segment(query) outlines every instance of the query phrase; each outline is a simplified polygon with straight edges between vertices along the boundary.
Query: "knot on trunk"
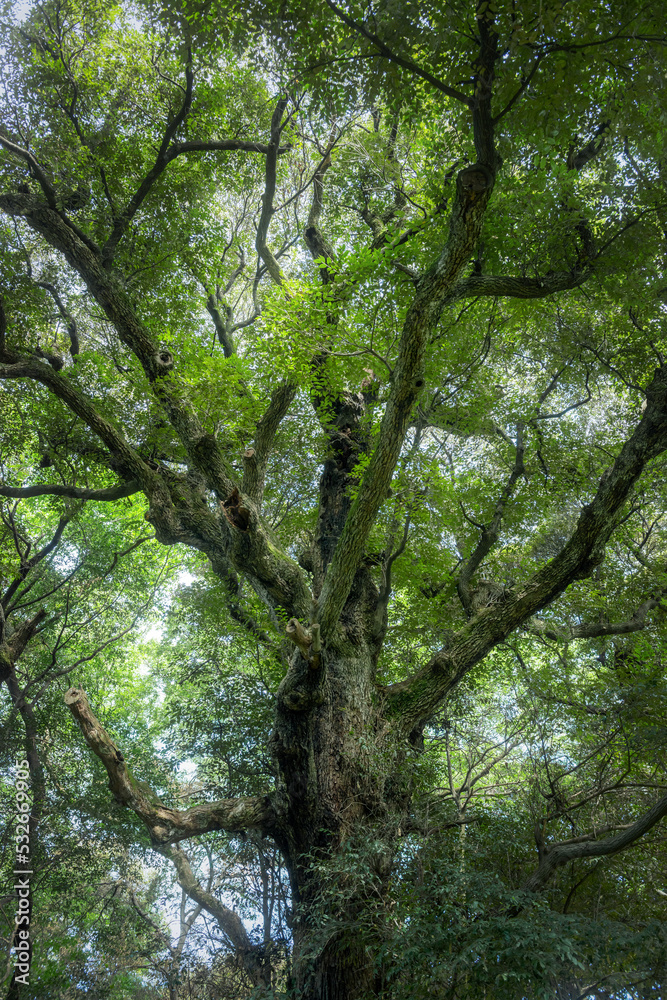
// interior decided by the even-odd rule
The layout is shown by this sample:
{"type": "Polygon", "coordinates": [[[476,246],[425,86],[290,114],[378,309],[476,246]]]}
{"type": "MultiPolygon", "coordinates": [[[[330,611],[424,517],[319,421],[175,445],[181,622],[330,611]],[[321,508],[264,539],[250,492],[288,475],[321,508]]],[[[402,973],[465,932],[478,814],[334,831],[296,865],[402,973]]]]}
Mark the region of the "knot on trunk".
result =
{"type": "Polygon", "coordinates": [[[480,194],[492,188],[494,184],[494,177],[492,172],[489,168],[482,164],[477,163],[460,171],[457,177],[457,183],[459,190],[467,202],[474,202],[480,194]]]}
{"type": "Polygon", "coordinates": [[[172,370],[174,366],[174,360],[172,354],[166,349],[161,349],[156,356],[156,363],[158,372],[163,374],[172,370]]]}
{"type": "Polygon", "coordinates": [[[248,508],[243,505],[242,498],[237,487],[235,487],[231,495],[223,502],[222,507],[224,513],[228,521],[236,528],[244,532],[248,531],[250,523],[250,512],[248,508]]]}

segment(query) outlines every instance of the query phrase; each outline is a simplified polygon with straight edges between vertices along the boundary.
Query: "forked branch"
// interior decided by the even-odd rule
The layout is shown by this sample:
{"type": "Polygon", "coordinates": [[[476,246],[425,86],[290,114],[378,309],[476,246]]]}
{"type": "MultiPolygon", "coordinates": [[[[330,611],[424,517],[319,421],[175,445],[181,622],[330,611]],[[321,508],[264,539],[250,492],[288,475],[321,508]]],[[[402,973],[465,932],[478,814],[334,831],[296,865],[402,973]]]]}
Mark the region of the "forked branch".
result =
{"type": "Polygon", "coordinates": [[[647,624],[647,618],[650,612],[663,604],[667,595],[667,587],[662,587],[638,606],[632,615],[626,620],[614,622],[600,622],[582,623],[578,625],[569,625],[563,628],[554,628],[544,621],[537,619],[533,620],[525,630],[530,633],[549,640],[565,642],[576,639],[587,639],[605,636],[624,635],[643,630],[647,624]]]}
{"type": "Polygon", "coordinates": [[[190,899],[213,916],[223,933],[235,950],[237,957],[255,985],[261,985],[263,981],[262,970],[263,946],[253,944],[238,914],[218,900],[209,889],[204,889],[194,874],[188,858],[182,849],[173,845],[164,845],[155,849],[173,863],[176,870],[178,883],[190,899]]]}
{"type": "Polygon", "coordinates": [[[266,155],[265,182],[265,189],[262,198],[262,208],[258,225],[255,244],[259,255],[274,282],[279,285],[283,284],[283,277],[278,262],[268,246],[267,241],[268,230],[274,211],[273,201],[275,196],[277,164],[280,138],[284,126],[283,119],[283,114],[287,105],[287,98],[280,98],[273,113],[271,124],[270,140],[266,155]]]}
{"type": "Polygon", "coordinates": [[[470,584],[473,576],[483,561],[490,552],[498,540],[503,517],[507,504],[514,492],[518,481],[525,473],[524,460],[523,424],[518,424],[517,429],[517,436],[515,450],[515,461],[510,475],[502,490],[490,522],[483,526],[479,540],[470,556],[463,565],[457,583],[458,594],[463,607],[468,617],[472,615],[473,606],[470,591],[470,584]]]}
{"type": "MultiPolygon", "coordinates": [[[[384,412],[378,442],[344,526],[326,576],[319,603],[323,638],[327,639],[334,631],[348,594],[368,537],[380,506],[386,497],[410,421],[413,407],[424,384],[423,369],[425,354],[433,330],[453,288],[476,245],[495,180],[494,167],[481,162],[458,172],[456,195],[450,219],[449,234],[442,251],[430,269],[419,281],[414,299],[407,313],[399,343],[398,357],[393,373],[393,383],[384,412]]],[[[483,96],[481,115],[484,125],[478,148],[485,157],[490,157],[488,99],[483,96]]]]}
{"type": "Polygon", "coordinates": [[[461,91],[449,86],[411,60],[401,56],[392,50],[376,35],[369,30],[364,24],[357,22],[331,0],[326,0],[327,4],[341,21],[372,44],[376,49],[378,55],[406,69],[411,73],[427,81],[440,92],[469,107],[471,103],[471,99],[461,91]]]}
{"type": "Polygon", "coordinates": [[[521,888],[526,891],[536,892],[544,887],[559,867],[578,859],[587,858],[596,858],[613,855],[634,844],[659,822],[667,813],[667,795],[665,795],[647,812],[634,823],[613,836],[600,841],[547,845],[542,847],[540,865],[521,888]]]}
{"type": "Polygon", "coordinates": [[[469,670],[512,632],[564,592],[573,581],[590,575],[603,558],[605,546],[616,526],[618,514],[634,485],[649,462],[667,449],[667,368],[661,367],[646,390],[646,406],[642,419],[624,445],[614,463],[601,478],[596,495],[590,504],[584,506],[573,534],[555,558],[532,576],[523,587],[481,611],[453,637],[451,644],[439,651],[424,668],[410,678],[386,689],[386,714],[396,719],[398,725],[408,732],[419,722],[429,718],[446,695],[469,670]]]}

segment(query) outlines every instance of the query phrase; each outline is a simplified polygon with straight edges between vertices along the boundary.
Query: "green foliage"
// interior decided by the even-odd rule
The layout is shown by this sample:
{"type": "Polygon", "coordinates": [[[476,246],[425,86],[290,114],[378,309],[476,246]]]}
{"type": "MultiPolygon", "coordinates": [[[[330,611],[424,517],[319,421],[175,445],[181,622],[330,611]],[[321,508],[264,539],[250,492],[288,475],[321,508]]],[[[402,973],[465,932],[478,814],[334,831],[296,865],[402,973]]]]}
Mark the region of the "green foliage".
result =
{"type": "MultiPolygon", "coordinates": [[[[500,166],[483,228],[461,280],[506,276],[519,293],[458,290],[435,321],[400,457],[360,559],[369,594],[392,586],[382,649],[363,649],[371,680],[347,702],[328,680],[332,720],[345,719],[332,757],[350,779],[332,813],[340,829],[317,828],[313,852],[290,862],[307,866],[316,888],[293,900],[279,847],[260,834],[207,833],[188,848],[196,878],[240,911],[255,946],[272,939],[275,996],[290,979],[289,954],[299,919],[311,934],[301,956],[313,965],[333,946],[370,954],[383,998],[653,998],[666,968],[664,847],[657,828],[626,852],[563,866],[537,896],[521,890],[546,850],[558,842],[592,842],[631,826],[664,792],[666,756],[664,456],[649,463],[618,514],[601,562],[499,643],[458,682],[436,714],[404,740],[379,719],[391,684],[405,682],[470,625],[456,579],[498,516],[497,535],[470,581],[477,611],[516,594],[561,551],[643,412],[647,386],[665,356],[665,50],[663,5],[622,0],[441,3],[386,0],[345,5],[345,19],[320,0],[215,4],[46,0],[26,10],[3,4],[1,195],[47,197],[89,247],[102,246],[123,220],[111,274],[117,302],[157,350],[169,350],[174,368],[153,382],[95,291],[27,216],[4,216],[0,228],[3,365],[51,356],[66,387],[81,394],[185,509],[187,490],[198,491],[202,516],[226,517],[194,461],[184,425],[191,417],[216,444],[225,475],[239,484],[274,389],[295,387],[268,456],[261,509],[270,553],[301,564],[307,586],[316,586],[312,552],[324,508],[317,481],[350,430],[336,404],[363,399],[364,444],[351,467],[344,503],[360,495],[396,379],[401,334],[421,281],[446,247],[458,171],[478,158],[467,96],[480,66],[477,15],[494,14],[500,45],[491,101],[500,166]],[[266,247],[258,257],[258,222],[267,194],[266,152],[277,95],[287,98],[266,247]],[[317,224],[327,251],[314,257],[304,231],[317,224]],[[558,276],[572,278],[555,294],[530,296],[558,276]],[[161,166],[159,153],[173,143],[190,145],[161,166]],[[266,252],[279,264],[283,283],[271,284],[266,252]],[[263,146],[236,150],[213,145],[237,140],[263,146]],[[521,449],[522,471],[508,488],[521,449]],[[312,194],[319,170],[321,205],[312,194]]],[[[285,612],[248,562],[245,580],[221,540],[187,527],[167,550],[151,534],[154,505],[138,493],[110,504],[52,495],[2,501],[0,579],[10,638],[39,609],[46,614],[14,668],[34,714],[32,721],[9,686],[1,704],[0,795],[6,826],[4,868],[9,888],[13,770],[17,755],[33,749],[45,773],[36,855],[34,997],[154,998],[191,996],[250,996],[253,987],[224,963],[201,915],[183,952],[173,956],[175,883],[136,815],[112,802],[103,764],[90,754],[61,699],[67,686],[83,686],[102,725],[121,748],[133,778],[174,809],[273,791],[282,809],[300,795],[283,785],[270,735],[293,648],[284,641],[285,612]],[[31,567],[64,519],[59,545],[31,567]]],[[[41,381],[3,378],[0,387],[0,473],[8,490],[45,484],[99,491],[134,479],[135,471],[41,381]]],[[[295,722],[295,756],[313,733],[295,722]]]]}

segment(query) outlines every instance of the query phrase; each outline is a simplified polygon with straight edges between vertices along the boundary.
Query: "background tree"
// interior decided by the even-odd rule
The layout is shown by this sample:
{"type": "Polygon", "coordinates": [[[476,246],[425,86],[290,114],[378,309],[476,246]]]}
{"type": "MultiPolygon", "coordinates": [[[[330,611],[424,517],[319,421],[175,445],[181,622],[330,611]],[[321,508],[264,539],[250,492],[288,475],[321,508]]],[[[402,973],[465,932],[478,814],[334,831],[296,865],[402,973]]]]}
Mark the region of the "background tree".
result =
{"type": "MultiPolygon", "coordinates": [[[[112,927],[113,896],[102,885],[115,865],[133,866],[126,846],[110,842],[93,825],[109,811],[104,793],[101,807],[79,755],[71,756],[60,707],[71,671],[85,671],[90,686],[104,699],[105,677],[113,670],[115,684],[123,682],[120,656],[114,657],[113,645],[130,634],[150,603],[152,592],[164,576],[164,556],[154,544],[152,557],[139,551],[151,539],[139,511],[126,510],[113,522],[70,500],[59,510],[60,501],[47,497],[28,506],[20,499],[2,503],[0,545],[3,677],[9,697],[2,704],[1,776],[4,812],[9,820],[3,832],[2,899],[3,971],[12,979],[15,905],[15,781],[17,760],[27,759],[31,782],[30,839],[30,918],[33,931],[33,995],[47,996],[50,990],[81,996],[93,983],[103,996],[105,976],[112,976],[136,957],[122,953],[125,942],[102,943],[105,923],[112,927]],[[101,974],[90,954],[90,940],[109,955],[101,974]],[[78,816],[77,803],[85,797],[88,815],[78,816]],[[63,979],[63,959],[68,967],[63,979]]],[[[142,680],[133,680],[135,699],[142,697],[142,680]]],[[[3,460],[10,460],[12,450],[6,435],[3,460]]],[[[27,448],[21,458],[31,460],[27,448]]]]}
{"type": "Polygon", "coordinates": [[[107,772],[114,796],[144,822],[153,848],[172,862],[185,895],[215,919],[256,989],[272,989],[272,933],[255,941],[237,914],[199,876],[181,842],[224,831],[276,845],[290,874],[291,988],[302,997],[347,998],[411,987],[398,953],[416,929],[438,923],[420,967],[426,990],[435,968],[448,995],[525,995],[551,989],[582,995],[653,991],[662,974],[661,863],[655,847],[667,805],[664,784],[664,452],[667,445],[667,372],[664,362],[664,39],[661,5],[474,3],[340,7],[332,1],[241,10],[205,5],[112,7],[54,0],[8,26],[2,133],[3,293],[0,339],[3,410],[15,413],[24,386],[44,410],[30,427],[40,466],[7,466],[4,496],[57,495],[111,504],[141,496],[159,543],[194,549],[216,606],[215,635],[243,632],[257,662],[252,682],[238,660],[239,686],[265,685],[272,730],[263,747],[271,779],[250,789],[232,765],[189,809],[177,807],[178,792],[137,780],[111,718],[99,721],[80,685],[64,700],[107,772]],[[587,931],[622,914],[631,924],[624,944],[608,954],[587,931]],[[413,920],[395,915],[414,879],[428,898],[413,920]],[[654,878],[640,886],[634,865],[641,853],[654,878]],[[519,975],[517,954],[527,946],[536,962],[519,975]],[[498,887],[482,877],[491,856],[498,887]],[[444,895],[424,875],[440,871],[444,895]]]}

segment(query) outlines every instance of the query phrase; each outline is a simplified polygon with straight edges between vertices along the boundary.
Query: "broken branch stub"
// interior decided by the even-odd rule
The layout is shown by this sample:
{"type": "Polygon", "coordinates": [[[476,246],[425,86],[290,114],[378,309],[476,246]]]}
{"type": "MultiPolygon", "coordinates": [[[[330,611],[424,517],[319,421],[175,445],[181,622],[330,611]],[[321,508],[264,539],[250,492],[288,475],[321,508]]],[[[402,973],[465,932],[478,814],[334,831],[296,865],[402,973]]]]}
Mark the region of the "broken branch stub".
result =
{"type": "Polygon", "coordinates": [[[287,638],[295,644],[300,650],[306,660],[309,660],[311,644],[313,640],[311,633],[306,630],[296,618],[291,618],[286,627],[286,632],[287,638]]]}

